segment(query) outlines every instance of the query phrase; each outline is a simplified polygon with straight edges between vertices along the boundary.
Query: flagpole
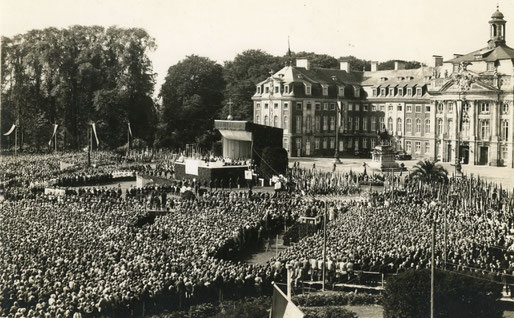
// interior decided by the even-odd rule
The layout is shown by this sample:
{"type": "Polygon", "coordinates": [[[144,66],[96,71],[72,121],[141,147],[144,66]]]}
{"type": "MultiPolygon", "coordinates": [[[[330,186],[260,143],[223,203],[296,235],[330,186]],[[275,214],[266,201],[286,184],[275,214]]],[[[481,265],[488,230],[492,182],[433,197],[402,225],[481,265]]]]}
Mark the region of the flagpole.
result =
{"type": "Polygon", "coordinates": [[[130,123],[128,123],[127,136],[127,152],[126,154],[127,160],[130,152],[130,123]]]}
{"type": "MultiPolygon", "coordinates": [[[[54,142],[55,152],[57,152],[57,129],[55,129],[54,138],[54,142]]],[[[55,125],[57,125],[56,123],[55,125]]]]}
{"type": "Polygon", "coordinates": [[[88,140],[89,138],[88,143],[88,167],[92,166],[91,165],[91,156],[92,138],[92,127],[89,127],[87,131],[88,131],[88,140]]]}
{"type": "Polygon", "coordinates": [[[18,126],[16,126],[15,129],[15,156],[17,156],[17,138],[18,126]]]}

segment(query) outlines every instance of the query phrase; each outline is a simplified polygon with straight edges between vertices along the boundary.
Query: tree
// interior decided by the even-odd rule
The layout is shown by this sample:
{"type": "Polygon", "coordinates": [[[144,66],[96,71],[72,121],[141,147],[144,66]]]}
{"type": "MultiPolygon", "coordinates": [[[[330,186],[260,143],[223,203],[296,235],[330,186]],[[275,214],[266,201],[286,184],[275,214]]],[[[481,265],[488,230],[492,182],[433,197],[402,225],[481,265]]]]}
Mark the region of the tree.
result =
{"type": "MultiPolygon", "coordinates": [[[[469,272],[458,272],[436,271],[435,282],[435,317],[462,318],[468,317],[499,318],[504,316],[499,302],[503,286],[482,275],[469,272]]],[[[387,282],[383,300],[384,318],[421,318],[430,316],[430,270],[410,270],[392,277],[387,282]]]]}
{"type": "Polygon", "coordinates": [[[224,91],[223,109],[221,111],[220,118],[226,119],[229,114],[228,101],[232,100],[232,115],[235,120],[247,120],[251,121],[253,118],[253,103],[251,99],[256,90],[256,84],[266,79],[269,75],[270,71],[277,71],[283,67],[283,61],[279,58],[271,55],[261,50],[246,50],[235,57],[233,61],[225,61],[223,71],[223,77],[226,82],[226,87],[224,91]]]}
{"type": "Polygon", "coordinates": [[[360,59],[353,56],[347,56],[343,57],[340,57],[340,60],[344,60],[349,62],[350,64],[351,71],[360,71],[358,72],[365,70],[369,71],[371,68],[371,62],[367,60],[360,59]]]}
{"type": "Polygon", "coordinates": [[[201,141],[203,135],[208,134],[212,130],[214,121],[221,108],[221,103],[223,99],[223,91],[225,87],[222,70],[222,66],[208,58],[192,55],[169,68],[165,81],[161,88],[160,93],[162,100],[162,120],[164,132],[160,132],[160,136],[170,136],[156,141],[159,146],[183,147],[188,143],[195,143],[201,141]]]}
{"type": "MultiPolygon", "coordinates": [[[[339,61],[335,57],[325,54],[319,54],[312,52],[306,52],[302,51],[298,52],[292,53],[292,58],[295,59],[300,58],[304,58],[308,59],[312,68],[339,68],[339,61]]],[[[286,62],[289,58],[287,55],[281,58],[286,62]]]]}
{"type": "Polygon", "coordinates": [[[405,63],[405,69],[415,69],[420,67],[425,64],[423,64],[417,61],[412,61],[394,60],[387,60],[389,61],[382,62],[378,64],[378,70],[393,70],[396,61],[405,63]]]}
{"type": "Polygon", "coordinates": [[[439,164],[438,165],[436,160],[432,160],[424,159],[426,160],[419,161],[413,168],[409,176],[410,180],[418,180],[426,184],[442,183],[446,183],[448,180],[448,173],[446,169],[439,164]]]}

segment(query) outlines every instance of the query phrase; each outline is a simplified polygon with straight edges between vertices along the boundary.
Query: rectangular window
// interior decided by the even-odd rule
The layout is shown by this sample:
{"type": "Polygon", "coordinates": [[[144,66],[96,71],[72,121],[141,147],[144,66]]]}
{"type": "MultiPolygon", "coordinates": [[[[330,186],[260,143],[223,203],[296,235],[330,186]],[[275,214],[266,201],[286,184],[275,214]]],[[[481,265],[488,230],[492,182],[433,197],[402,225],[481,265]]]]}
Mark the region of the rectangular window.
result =
{"type": "Polygon", "coordinates": [[[487,62],[487,71],[494,71],[495,67],[494,64],[494,62],[487,62]]]}
{"type": "Polygon", "coordinates": [[[285,85],[284,88],[284,93],[289,93],[289,85],[285,85]]]}
{"type": "Polygon", "coordinates": [[[274,103],[274,109],[278,109],[278,103],[274,103]]]}
{"type": "Polygon", "coordinates": [[[335,131],[335,116],[331,116],[330,119],[330,131],[335,131]]]}
{"type": "Polygon", "coordinates": [[[390,88],[389,90],[389,94],[390,96],[394,96],[394,88],[390,88]]]}
{"type": "Polygon", "coordinates": [[[302,133],[302,117],[301,115],[297,115],[296,118],[296,133],[302,133]]]}
{"type": "Polygon", "coordinates": [[[328,116],[323,116],[323,131],[328,131],[328,116]]]}
{"type": "Polygon", "coordinates": [[[260,103],[257,103],[256,106],[257,109],[260,109],[260,103]]]}
{"type": "Polygon", "coordinates": [[[481,120],[480,123],[480,125],[481,139],[488,139],[489,137],[489,120],[481,120]]]}
{"type": "Polygon", "coordinates": [[[354,130],[353,129],[353,119],[352,117],[348,117],[347,120],[348,124],[347,124],[349,132],[350,131],[354,130]]]}
{"type": "Polygon", "coordinates": [[[359,130],[360,122],[359,117],[355,117],[355,123],[354,127],[355,125],[355,130],[357,131],[359,130]]]}
{"type": "Polygon", "coordinates": [[[323,149],[327,149],[327,138],[323,138],[323,149]]]}
{"type": "Polygon", "coordinates": [[[425,153],[428,154],[430,153],[430,142],[426,141],[425,144],[425,153]]]}
{"type": "Polygon", "coordinates": [[[323,95],[326,96],[328,95],[328,86],[323,86],[323,95]]]}
{"type": "Polygon", "coordinates": [[[453,102],[449,102],[448,105],[448,112],[451,113],[453,112],[453,102]]]}
{"type": "Polygon", "coordinates": [[[261,86],[257,87],[257,94],[261,94],[261,87],[259,87],[261,86]]]}
{"type": "Polygon", "coordinates": [[[421,153],[421,142],[417,141],[415,143],[415,152],[417,153],[421,153]]]}
{"type": "Polygon", "coordinates": [[[267,85],[265,88],[265,93],[269,93],[269,88],[267,85]]]}
{"type": "Polygon", "coordinates": [[[306,108],[306,110],[310,111],[312,107],[311,103],[307,103],[306,108]]]}
{"type": "Polygon", "coordinates": [[[380,111],[384,112],[385,110],[385,104],[380,104],[380,111]]]}
{"type": "Polygon", "coordinates": [[[385,88],[381,88],[381,96],[386,96],[386,89],[385,88]]]}
{"type": "Polygon", "coordinates": [[[417,113],[421,113],[421,105],[415,105],[415,112],[417,113]]]}
{"type": "Polygon", "coordinates": [[[281,89],[277,86],[275,86],[275,93],[279,93],[279,89],[281,89]]]}
{"type": "Polygon", "coordinates": [[[296,103],[296,110],[297,110],[301,111],[302,109],[302,104],[303,103],[300,102],[296,103]]]}
{"type": "Polygon", "coordinates": [[[371,138],[371,148],[374,148],[376,143],[375,139],[373,138],[371,138]]]}
{"type": "Polygon", "coordinates": [[[505,144],[502,148],[502,158],[504,162],[505,163],[508,158],[508,148],[505,144]]]}
{"type": "Polygon", "coordinates": [[[334,137],[330,137],[330,149],[334,149],[335,147],[335,139],[334,137]]]}
{"type": "Polygon", "coordinates": [[[328,109],[329,111],[329,104],[328,103],[324,103],[323,106],[323,110],[327,111],[328,109]]]}
{"type": "Polygon", "coordinates": [[[368,104],[363,104],[363,111],[368,111],[368,104]]]}
{"type": "Polygon", "coordinates": [[[377,88],[373,88],[372,94],[374,98],[375,97],[377,96],[377,88]]]}
{"type": "Polygon", "coordinates": [[[288,103],[287,102],[283,104],[283,106],[284,104],[283,109],[288,109],[288,103]]]}
{"type": "Polygon", "coordinates": [[[375,117],[371,117],[371,131],[374,132],[377,130],[376,127],[376,119],[375,117]]]}
{"type": "Polygon", "coordinates": [[[268,109],[268,103],[265,103],[264,105],[264,109],[268,109]]]}
{"type": "Polygon", "coordinates": [[[509,106],[508,102],[504,102],[502,106],[502,114],[508,114],[509,112],[509,106]]]}
{"type": "Polygon", "coordinates": [[[385,129],[384,121],[384,117],[380,117],[379,120],[379,124],[380,128],[379,126],[380,131],[384,131],[385,129]]]}
{"type": "Polygon", "coordinates": [[[392,112],[393,110],[393,105],[388,105],[388,111],[392,112]]]}
{"type": "Polygon", "coordinates": [[[502,120],[501,127],[502,135],[501,133],[502,140],[507,141],[509,140],[509,121],[507,120],[502,120]]]}
{"type": "Polygon", "coordinates": [[[363,148],[367,148],[367,138],[363,138],[362,143],[363,148]]]}
{"type": "Polygon", "coordinates": [[[321,104],[320,103],[316,103],[315,106],[317,111],[320,111],[321,109],[321,104]]]}
{"type": "Polygon", "coordinates": [[[425,113],[430,113],[430,105],[425,105],[425,113]]]}
{"type": "Polygon", "coordinates": [[[311,86],[306,86],[305,91],[306,91],[306,95],[311,95],[311,86]]]}
{"type": "Polygon", "coordinates": [[[406,152],[410,153],[412,152],[412,148],[411,141],[406,141],[406,152]]]}
{"type": "Polygon", "coordinates": [[[400,112],[402,111],[402,105],[397,105],[397,111],[400,112]]]}
{"type": "Polygon", "coordinates": [[[353,111],[353,105],[354,104],[350,103],[348,105],[348,111],[353,111]]]}
{"type": "Polygon", "coordinates": [[[320,132],[321,128],[321,120],[320,116],[315,116],[315,128],[316,132],[320,132]]]}
{"type": "Polygon", "coordinates": [[[297,150],[301,149],[302,142],[302,138],[300,137],[301,138],[296,138],[296,148],[297,150]]]}
{"type": "Polygon", "coordinates": [[[422,96],[422,88],[417,88],[417,94],[418,96],[422,96]]]}
{"type": "Polygon", "coordinates": [[[412,105],[406,105],[406,112],[408,113],[412,113],[412,105]]]}
{"type": "Polygon", "coordinates": [[[368,129],[368,121],[367,117],[364,117],[362,121],[362,127],[364,131],[367,131],[368,129]]]}
{"type": "Polygon", "coordinates": [[[318,150],[320,149],[320,140],[319,138],[315,138],[315,149],[318,150]]]}
{"type": "Polygon", "coordinates": [[[412,96],[412,88],[407,88],[407,96],[412,96]]]}
{"type": "Polygon", "coordinates": [[[403,96],[403,88],[399,88],[398,90],[398,94],[399,96],[403,96]]]}
{"type": "Polygon", "coordinates": [[[485,102],[484,102],[482,103],[481,104],[481,113],[488,113],[489,111],[489,103],[485,102]]]}
{"type": "Polygon", "coordinates": [[[330,110],[335,110],[335,103],[331,103],[330,106],[330,110]]]}

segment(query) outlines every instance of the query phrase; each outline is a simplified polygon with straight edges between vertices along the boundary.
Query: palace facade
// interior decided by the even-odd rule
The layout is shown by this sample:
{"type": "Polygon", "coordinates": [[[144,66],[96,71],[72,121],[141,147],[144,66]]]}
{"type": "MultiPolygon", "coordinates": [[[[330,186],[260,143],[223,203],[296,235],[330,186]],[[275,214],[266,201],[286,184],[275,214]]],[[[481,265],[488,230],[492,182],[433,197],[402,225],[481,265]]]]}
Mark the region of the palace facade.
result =
{"type": "Polygon", "coordinates": [[[427,158],[453,162],[459,159],[465,164],[514,167],[514,108],[513,104],[514,82],[514,50],[505,44],[506,22],[502,13],[496,10],[489,21],[490,37],[486,47],[464,55],[457,54],[445,62],[441,56],[434,56],[431,65],[407,70],[402,62],[396,62],[393,70],[377,70],[377,62],[372,62],[370,71],[357,72],[351,71],[349,62],[341,60],[339,69],[324,69],[311,67],[308,59],[296,59],[296,66],[288,65],[256,86],[256,92],[253,97],[254,109],[253,119],[255,123],[284,128],[283,145],[291,156],[331,156],[348,154],[365,155],[376,145],[379,131],[387,129],[397,150],[409,153],[414,158],[427,158]]]}

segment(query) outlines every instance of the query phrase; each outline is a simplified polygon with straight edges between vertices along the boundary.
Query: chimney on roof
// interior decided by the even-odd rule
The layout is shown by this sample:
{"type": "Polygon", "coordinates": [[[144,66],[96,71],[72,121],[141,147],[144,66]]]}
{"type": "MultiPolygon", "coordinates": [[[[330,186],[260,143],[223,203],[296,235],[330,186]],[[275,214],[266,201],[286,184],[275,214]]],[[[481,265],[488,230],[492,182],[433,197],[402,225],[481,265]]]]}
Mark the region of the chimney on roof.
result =
{"type": "Polygon", "coordinates": [[[297,58],[296,61],[296,66],[298,67],[302,67],[309,71],[310,67],[310,61],[306,58],[297,58]]]}
{"type": "Polygon", "coordinates": [[[376,61],[371,61],[371,72],[376,72],[378,69],[378,62],[376,61]]]}
{"type": "Polygon", "coordinates": [[[402,61],[395,61],[394,64],[394,70],[404,70],[406,66],[406,63],[402,61]]]}
{"type": "Polygon", "coordinates": [[[453,54],[453,57],[456,58],[463,56],[462,54],[453,54]]]}
{"type": "Polygon", "coordinates": [[[433,55],[433,65],[434,67],[438,67],[443,65],[443,57],[438,55],[433,55]]]}
{"type": "Polygon", "coordinates": [[[351,65],[349,61],[340,61],[340,70],[341,70],[345,71],[349,73],[351,68],[351,65]]]}

